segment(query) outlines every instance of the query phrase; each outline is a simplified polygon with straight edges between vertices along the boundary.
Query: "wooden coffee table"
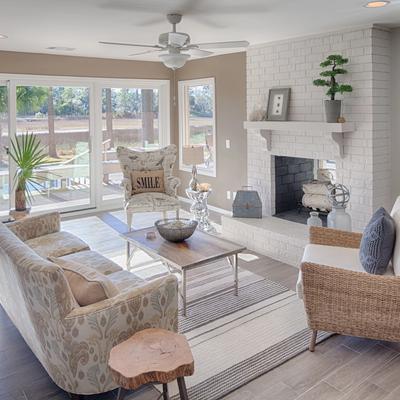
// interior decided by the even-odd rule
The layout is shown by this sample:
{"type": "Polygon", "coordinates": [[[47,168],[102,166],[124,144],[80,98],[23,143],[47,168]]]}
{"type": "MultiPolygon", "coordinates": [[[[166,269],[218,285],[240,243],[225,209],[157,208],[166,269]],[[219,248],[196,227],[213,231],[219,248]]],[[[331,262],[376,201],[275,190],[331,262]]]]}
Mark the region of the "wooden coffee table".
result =
{"type": "Polygon", "coordinates": [[[117,400],[123,400],[126,390],[135,390],[144,384],[155,383],[163,385],[163,400],[169,400],[167,383],[177,380],[181,400],[188,400],[187,392],[184,377],[193,375],[194,371],[194,363],[192,354],[188,343],[184,335],[179,334],[162,329],[156,329],[152,328],[139,331],[130,338],[112,348],[110,355],[108,364],[113,376],[114,381],[120,386],[118,394],[117,400]]]}
{"type": "MultiPolygon", "coordinates": [[[[238,254],[247,248],[231,242],[214,235],[207,234],[197,230],[191,237],[183,242],[175,243],[167,241],[160,236],[155,227],[150,227],[125,233],[121,235],[128,241],[128,259],[129,261],[133,253],[132,245],[144,251],[154,258],[162,260],[165,264],[173,270],[179,271],[181,275],[181,288],[180,292],[183,302],[183,315],[186,316],[188,303],[187,298],[187,271],[197,268],[221,259],[226,259],[233,270],[233,286],[221,291],[234,290],[234,295],[238,295],[238,254]],[[155,239],[149,239],[145,237],[148,232],[155,232],[155,239]]],[[[211,293],[214,295],[222,290],[211,293]]]]}

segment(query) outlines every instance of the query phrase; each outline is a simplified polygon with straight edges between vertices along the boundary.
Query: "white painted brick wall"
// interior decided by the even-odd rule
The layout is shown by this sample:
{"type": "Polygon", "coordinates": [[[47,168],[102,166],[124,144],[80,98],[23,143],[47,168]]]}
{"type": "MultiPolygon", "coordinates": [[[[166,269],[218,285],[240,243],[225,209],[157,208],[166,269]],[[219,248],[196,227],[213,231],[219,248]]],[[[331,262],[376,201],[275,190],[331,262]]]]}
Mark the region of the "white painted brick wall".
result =
{"type": "Polygon", "coordinates": [[[268,92],[271,87],[291,87],[291,99],[289,107],[289,119],[303,121],[324,121],[323,101],[325,97],[323,88],[313,86],[312,81],[318,77],[321,69],[318,64],[328,55],[338,53],[348,57],[350,61],[346,67],[348,74],[343,77],[344,82],[352,83],[354,91],[344,97],[343,114],[347,121],[356,123],[356,131],[345,135],[344,159],[337,158],[336,149],[329,137],[317,132],[272,132],[272,152],[267,151],[265,141],[257,131],[248,131],[248,183],[259,191],[263,202],[265,215],[273,215],[275,209],[274,198],[273,155],[292,156],[320,159],[336,159],[338,181],[349,187],[351,191],[351,201],[349,209],[353,219],[353,229],[360,230],[364,227],[374,209],[382,205],[390,209],[390,152],[390,137],[391,133],[390,118],[390,32],[377,28],[363,28],[254,46],[249,48],[247,54],[247,98],[248,116],[255,109],[267,109],[268,92]]]}

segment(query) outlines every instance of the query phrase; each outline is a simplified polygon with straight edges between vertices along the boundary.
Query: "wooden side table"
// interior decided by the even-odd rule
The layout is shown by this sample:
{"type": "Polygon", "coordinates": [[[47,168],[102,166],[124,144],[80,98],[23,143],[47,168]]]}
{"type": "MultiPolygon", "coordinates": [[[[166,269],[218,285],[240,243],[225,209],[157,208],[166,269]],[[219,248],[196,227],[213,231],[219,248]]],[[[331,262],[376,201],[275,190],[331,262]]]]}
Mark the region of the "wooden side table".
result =
{"type": "Polygon", "coordinates": [[[179,334],[162,329],[157,329],[151,328],[138,332],[127,340],[112,348],[109,359],[109,367],[115,381],[120,387],[118,394],[117,400],[122,400],[127,390],[135,390],[144,384],[151,383],[162,384],[163,388],[163,400],[169,400],[168,389],[167,383],[177,380],[181,400],[188,400],[188,397],[184,377],[193,375],[194,371],[194,360],[188,343],[184,335],[179,334]]]}

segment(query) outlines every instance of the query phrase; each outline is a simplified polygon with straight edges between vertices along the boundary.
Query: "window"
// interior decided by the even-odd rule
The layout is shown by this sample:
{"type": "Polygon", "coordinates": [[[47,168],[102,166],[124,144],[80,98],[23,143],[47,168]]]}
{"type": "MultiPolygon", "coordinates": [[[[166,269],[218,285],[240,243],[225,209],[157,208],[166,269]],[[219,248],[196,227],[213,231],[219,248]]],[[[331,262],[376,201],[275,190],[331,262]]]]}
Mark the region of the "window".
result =
{"type": "Polygon", "coordinates": [[[215,83],[214,78],[207,78],[196,80],[180,81],[178,89],[179,113],[180,153],[180,170],[191,171],[192,166],[184,165],[182,159],[182,148],[185,146],[201,146],[204,151],[204,163],[197,166],[198,172],[200,174],[216,177],[216,145],[215,122],[215,83]]]}

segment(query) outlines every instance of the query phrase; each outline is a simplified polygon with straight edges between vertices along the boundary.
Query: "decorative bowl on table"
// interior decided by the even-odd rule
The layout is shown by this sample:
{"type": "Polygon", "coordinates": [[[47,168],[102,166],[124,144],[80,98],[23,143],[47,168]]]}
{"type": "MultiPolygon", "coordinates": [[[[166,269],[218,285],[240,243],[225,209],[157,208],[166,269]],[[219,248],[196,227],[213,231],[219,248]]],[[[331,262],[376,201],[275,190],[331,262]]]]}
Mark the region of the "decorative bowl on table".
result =
{"type": "Polygon", "coordinates": [[[193,234],[196,229],[198,222],[194,220],[181,218],[182,219],[178,219],[175,218],[171,219],[162,219],[155,222],[155,225],[159,233],[165,240],[173,242],[181,242],[189,238],[193,234]]]}

